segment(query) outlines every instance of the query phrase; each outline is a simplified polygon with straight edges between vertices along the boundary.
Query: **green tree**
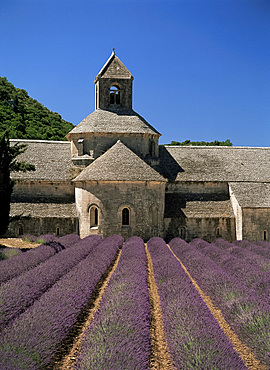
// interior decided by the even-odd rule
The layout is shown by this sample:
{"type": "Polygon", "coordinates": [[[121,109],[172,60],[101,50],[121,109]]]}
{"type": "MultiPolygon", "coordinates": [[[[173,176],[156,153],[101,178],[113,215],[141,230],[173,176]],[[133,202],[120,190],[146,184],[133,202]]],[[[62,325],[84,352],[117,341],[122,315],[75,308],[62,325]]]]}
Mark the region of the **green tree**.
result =
{"type": "Polygon", "coordinates": [[[220,141],[216,140],[211,142],[199,141],[194,141],[186,140],[182,142],[175,141],[171,141],[171,143],[165,145],[182,146],[232,146],[232,144],[230,140],[228,139],[225,141],[220,141]]]}
{"type": "Polygon", "coordinates": [[[56,140],[66,140],[65,135],[75,126],[61,118],[60,114],[51,111],[36,100],[32,99],[25,90],[16,88],[4,77],[0,77],[0,133],[8,129],[9,131],[9,138],[19,139],[33,139],[56,140]]]}
{"type": "Polygon", "coordinates": [[[30,170],[31,171],[35,170],[34,166],[30,164],[26,164],[25,162],[20,162],[17,160],[17,156],[25,151],[28,145],[22,144],[15,144],[14,146],[10,146],[9,138],[7,132],[6,132],[0,136],[0,200],[1,204],[0,209],[0,235],[4,235],[8,227],[9,221],[10,203],[14,182],[10,177],[11,172],[16,171],[21,171],[25,172],[30,170]]]}

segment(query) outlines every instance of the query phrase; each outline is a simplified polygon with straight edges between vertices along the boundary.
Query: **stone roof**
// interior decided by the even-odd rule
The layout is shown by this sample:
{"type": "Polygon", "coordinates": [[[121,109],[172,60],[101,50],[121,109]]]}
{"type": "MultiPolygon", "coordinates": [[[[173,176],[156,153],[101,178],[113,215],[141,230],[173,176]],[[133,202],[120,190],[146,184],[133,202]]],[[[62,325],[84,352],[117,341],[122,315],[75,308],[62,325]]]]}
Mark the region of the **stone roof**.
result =
{"type": "Polygon", "coordinates": [[[71,161],[71,150],[69,142],[61,141],[30,140],[25,140],[11,139],[10,141],[11,145],[15,145],[15,143],[23,144],[27,144],[28,147],[26,151],[18,157],[18,161],[24,161],[27,163],[34,164],[36,169],[35,171],[21,172],[16,172],[12,173],[12,178],[15,179],[54,181],[67,181],[74,177],[76,170],[71,161]]]}
{"type": "Polygon", "coordinates": [[[94,133],[96,132],[101,133],[118,133],[145,134],[143,133],[151,134],[160,135],[158,131],[147,122],[146,120],[133,110],[128,108],[115,105],[111,107],[104,109],[99,108],[89,115],[84,119],[66,135],[68,139],[71,134],[94,133]]]}
{"type": "Polygon", "coordinates": [[[75,203],[69,203],[65,204],[61,203],[26,203],[23,202],[19,203],[10,203],[10,216],[13,217],[19,215],[25,217],[31,216],[32,217],[44,218],[48,217],[50,218],[54,217],[67,218],[77,218],[77,214],[76,207],[75,203]]]}
{"type": "Polygon", "coordinates": [[[236,198],[238,202],[241,207],[254,208],[266,208],[270,207],[270,183],[256,183],[234,182],[230,182],[229,185],[236,198]]]}
{"type": "Polygon", "coordinates": [[[110,78],[133,78],[132,74],[130,72],[121,61],[115,54],[114,50],[111,55],[96,77],[95,81],[98,77],[110,78]]]}
{"type": "Polygon", "coordinates": [[[119,140],[112,147],[83,170],[73,181],[113,181],[158,181],[165,182],[166,180],[157,172],[140,158],[131,150],[127,147],[119,140]]]}
{"type": "Polygon", "coordinates": [[[217,181],[234,182],[238,181],[245,182],[270,182],[270,148],[235,147],[183,146],[164,146],[160,148],[160,172],[166,177],[172,180],[181,181],[217,181]]]}

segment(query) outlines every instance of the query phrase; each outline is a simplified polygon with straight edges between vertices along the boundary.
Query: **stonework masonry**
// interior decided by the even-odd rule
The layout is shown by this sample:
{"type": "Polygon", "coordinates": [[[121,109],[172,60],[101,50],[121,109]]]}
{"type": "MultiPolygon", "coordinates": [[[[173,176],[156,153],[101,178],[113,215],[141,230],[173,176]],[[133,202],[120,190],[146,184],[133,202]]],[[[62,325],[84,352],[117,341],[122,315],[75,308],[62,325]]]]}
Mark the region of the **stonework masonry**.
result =
{"type": "Polygon", "coordinates": [[[16,182],[12,198],[10,215],[13,219],[9,226],[7,236],[16,236],[27,233],[37,235],[52,233],[58,235],[77,233],[82,237],[93,234],[98,234],[104,237],[114,234],[120,234],[127,238],[133,235],[138,235],[146,241],[153,236],[160,236],[168,241],[174,237],[180,237],[188,241],[198,237],[210,241],[217,238],[228,240],[269,240],[270,226],[270,148],[222,147],[158,146],[161,134],[132,108],[133,75],[113,52],[95,79],[96,98],[96,109],[77,125],[67,136],[68,142],[54,142],[38,140],[11,140],[11,146],[20,141],[28,145],[26,152],[20,155],[19,159],[35,165],[37,171],[29,173],[15,173],[11,175],[16,182]]]}

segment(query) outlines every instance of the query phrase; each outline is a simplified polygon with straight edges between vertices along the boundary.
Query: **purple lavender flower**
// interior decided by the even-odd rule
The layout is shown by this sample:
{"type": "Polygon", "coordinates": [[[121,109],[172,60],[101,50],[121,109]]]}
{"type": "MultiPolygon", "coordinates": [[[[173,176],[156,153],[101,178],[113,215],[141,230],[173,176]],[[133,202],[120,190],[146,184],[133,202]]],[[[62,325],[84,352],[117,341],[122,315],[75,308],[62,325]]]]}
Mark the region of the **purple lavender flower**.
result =
{"type": "Polygon", "coordinates": [[[13,370],[19,367],[27,369],[38,369],[48,365],[50,361],[69,334],[71,329],[77,321],[78,316],[89,300],[97,284],[113,260],[118,249],[123,242],[122,236],[113,236],[101,241],[95,249],[84,259],[68,273],[61,278],[30,307],[7,326],[0,334],[0,369],[13,370]]]}
{"type": "Polygon", "coordinates": [[[146,257],[143,240],[137,237],[132,237],[125,242],[118,265],[110,280],[105,292],[99,309],[95,316],[94,320],[85,333],[81,351],[76,364],[76,369],[88,369],[92,368],[113,369],[149,369],[150,349],[150,334],[149,330],[150,320],[150,312],[149,295],[147,283],[147,278],[146,257]]]}
{"type": "MultiPolygon", "coordinates": [[[[154,238],[149,240],[148,247],[152,258],[155,280],[158,286],[158,290],[160,298],[163,317],[164,328],[172,360],[177,369],[246,369],[246,367],[237,353],[234,349],[232,344],[221,329],[205,303],[192,284],[189,278],[182,268],[179,262],[170,251],[162,239],[154,238]]],[[[170,244],[175,249],[188,251],[188,248],[195,250],[180,239],[173,239],[170,244]]]]}

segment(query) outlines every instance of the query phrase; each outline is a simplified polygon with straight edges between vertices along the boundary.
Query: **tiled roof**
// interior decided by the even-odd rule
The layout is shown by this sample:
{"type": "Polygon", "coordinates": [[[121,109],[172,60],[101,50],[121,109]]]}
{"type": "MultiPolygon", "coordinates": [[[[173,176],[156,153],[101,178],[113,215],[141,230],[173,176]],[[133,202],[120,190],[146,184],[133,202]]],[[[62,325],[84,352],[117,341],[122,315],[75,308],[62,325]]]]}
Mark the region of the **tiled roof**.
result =
{"type": "Polygon", "coordinates": [[[238,202],[241,207],[256,208],[265,208],[270,207],[270,183],[256,183],[234,182],[230,182],[229,185],[236,198],[238,202]]]}
{"type": "Polygon", "coordinates": [[[68,138],[70,134],[80,133],[93,133],[97,132],[102,133],[141,133],[156,134],[160,135],[157,130],[153,127],[142,117],[133,110],[125,107],[115,106],[105,109],[98,109],[89,115],[83,120],[74,128],[70,132],[67,136],[68,138]]]}
{"type": "Polygon", "coordinates": [[[111,55],[102,68],[98,74],[96,78],[101,77],[101,76],[107,78],[132,78],[132,74],[130,72],[121,61],[116,55],[115,56],[114,50],[111,55]]]}
{"type": "Polygon", "coordinates": [[[75,203],[62,204],[60,203],[11,203],[10,214],[11,217],[18,216],[18,215],[26,217],[28,216],[42,218],[48,217],[53,218],[51,217],[70,218],[77,218],[76,206],[75,203]]]}
{"type": "Polygon", "coordinates": [[[140,158],[131,150],[124,145],[119,139],[111,148],[82,171],[73,181],[84,181],[91,180],[98,181],[100,180],[107,181],[166,181],[162,176],[140,158]]]}
{"type": "Polygon", "coordinates": [[[160,170],[165,177],[178,181],[223,181],[227,182],[231,181],[254,182],[270,182],[270,148],[233,147],[226,147],[176,146],[160,146],[160,170]]]}
{"type": "Polygon", "coordinates": [[[17,179],[36,180],[59,181],[67,181],[74,177],[75,168],[72,163],[71,158],[71,150],[69,142],[36,140],[23,140],[11,139],[10,142],[12,146],[17,142],[20,144],[27,144],[28,147],[25,153],[18,156],[18,160],[35,165],[36,171],[30,171],[25,173],[19,172],[12,173],[12,178],[17,179]]]}

